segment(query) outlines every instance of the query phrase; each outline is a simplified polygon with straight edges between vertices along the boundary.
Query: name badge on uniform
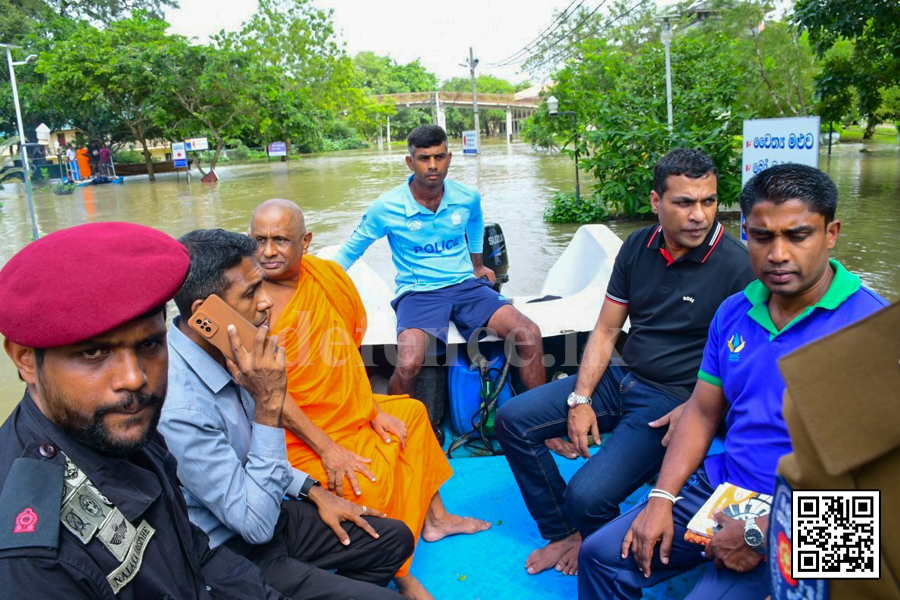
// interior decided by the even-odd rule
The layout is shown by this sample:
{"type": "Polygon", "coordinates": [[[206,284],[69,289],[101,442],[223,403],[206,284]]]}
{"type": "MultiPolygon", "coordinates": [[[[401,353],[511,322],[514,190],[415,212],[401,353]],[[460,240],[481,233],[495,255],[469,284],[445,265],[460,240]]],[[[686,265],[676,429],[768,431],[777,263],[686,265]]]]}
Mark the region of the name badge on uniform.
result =
{"type": "Polygon", "coordinates": [[[779,475],[776,480],[776,486],[767,535],[767,548],[772,600],[829,600],[829,582],[821,579],[793,579],[792,574],[792,487],[779,475]]]}
{"type": "Polygon", "coordinates": [[[136,529],[132,542],[127,551],[127,555],[121,565],[107,576],[107,580],[113,590],[114,594],[118,594],[120,590],[130,582],[138,573],[141,567],[143,557],[147,546],[155,531],[144,519],[136,529]]]}
{"type": "Polygon", "coordinates": [[[66,458],[65,475],[65,483],[63,487],[63,502],[60,514],[60,519],[64,526],[86,545],[95,537],[116,559],[121,564],[107,576],[107,580],[116,595],[139,573],[146,547],[156,530],[143,520],[138,527],[134,526],[67,456],[66,458]]]}

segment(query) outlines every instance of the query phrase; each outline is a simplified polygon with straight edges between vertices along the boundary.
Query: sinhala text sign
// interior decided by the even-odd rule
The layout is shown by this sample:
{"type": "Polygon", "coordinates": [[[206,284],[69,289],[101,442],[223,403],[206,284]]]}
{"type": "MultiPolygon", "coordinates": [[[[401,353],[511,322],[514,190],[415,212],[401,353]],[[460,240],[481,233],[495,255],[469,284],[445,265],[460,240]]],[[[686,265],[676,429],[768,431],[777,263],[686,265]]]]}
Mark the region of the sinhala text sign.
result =
{"type": "Polygon", "coordinates": [[[462,134],[462,138],[463,154],[466,155],[470,154],[474,155],[478,153],[477,132],[473,130],[469,131],[464,131],[462,134]]]}
{"type": "MultiPolygon", "coordinates": [[[[743,122],[742,169],[742,186],[746,184],[753,176],[769,167],[785,163],[798,163],[818,168],[819,150],[820,116],[811,117],[747,120],[743,122]]],[[[742,229],[742,240],[746,238],[742,229]]]]}
{"type": "Polygon", "coordinates": [[[270,157],[277,156],[287,156],[287,146],[286,142],[271,142],[268,147],[268,154],[270,157]]]}

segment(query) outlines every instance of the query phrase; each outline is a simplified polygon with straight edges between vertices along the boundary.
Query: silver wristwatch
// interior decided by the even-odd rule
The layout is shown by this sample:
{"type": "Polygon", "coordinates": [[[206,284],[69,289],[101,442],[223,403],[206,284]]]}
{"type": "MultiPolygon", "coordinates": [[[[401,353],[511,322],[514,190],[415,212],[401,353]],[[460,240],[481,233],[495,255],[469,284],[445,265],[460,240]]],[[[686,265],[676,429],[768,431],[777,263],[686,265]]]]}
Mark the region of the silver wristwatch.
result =
{"type": "Polygon", "coordinates": [[[568,397],[567,402],[568,407],[572,408],[573,407],[584,404],[591,405],[592,403],[592,398],[580,395],[572,391],[568,397]]]}
{"type": "Polygon", "coordinates": [[[755,518],[751,518],[745,521],[743,538],[745,543],[756,552],[761,555],[765,555],[765,535],[757,524],[755,518]]]}

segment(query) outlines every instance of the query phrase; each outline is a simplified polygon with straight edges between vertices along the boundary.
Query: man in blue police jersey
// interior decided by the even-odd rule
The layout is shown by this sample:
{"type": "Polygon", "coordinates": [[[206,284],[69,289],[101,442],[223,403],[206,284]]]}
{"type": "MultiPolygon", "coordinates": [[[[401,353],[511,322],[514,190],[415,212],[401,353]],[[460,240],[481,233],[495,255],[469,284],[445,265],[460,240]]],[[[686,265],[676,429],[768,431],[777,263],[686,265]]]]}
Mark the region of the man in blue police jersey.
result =
{"type": "Polygon", "coordinates": [[[842,225],[834,219],[838,193],[831,179],[816,168],[786,163],[760,172],[747,183],[740,197],[752,267],[758,279],[722,303],[711,325],[697,384],[673,433],[657,483],[647,500],[585,540],[579,556],[579,600],[640,598],[642,590],[706,562],[704,574],[688,597],[693,600],[739,600],[764,599],[768,593],[768,573],[762,561],[768,516],[741,522],[719,513],[716,518],[720,528],[706,547],[683,540],[687,523],[719,485],[726,482],[756,492],[773,495],[777,461],[792,448],[782,411],[784,384],[776,360],[795,349],[885,307],[885,300],[864,286],[857,277],[829,257],[842,225]],[[723,453],[705,457],[725,410],[729,427],[723,453]]]}
{"type": "Polygon", "coordinates": [[[503,338],[514,336],[518,353],[516,364],[525,387],[531,389],[546,382],[540,329],[492,288],[495,278],[493,271],[484,265],[482,256],[484,227],[480,193],[446,177],[452,156],[448,149],[446,132],[438,126],[424,125],[413,130],[408,137],[407,165],[413,173],[406,182],[382,195],[371,204],[356,229],[340,249],[335,259],[346,271],[379,238],[387,235],[397,272],[397,295],[392,304],[397,316],[398,363],[389,383],[388,393],[413,395],[415,383],[431,339],[436,338],[445,346],[450,320],[455,323],[460,333],[467,341],[483,327],[503,338]]]}

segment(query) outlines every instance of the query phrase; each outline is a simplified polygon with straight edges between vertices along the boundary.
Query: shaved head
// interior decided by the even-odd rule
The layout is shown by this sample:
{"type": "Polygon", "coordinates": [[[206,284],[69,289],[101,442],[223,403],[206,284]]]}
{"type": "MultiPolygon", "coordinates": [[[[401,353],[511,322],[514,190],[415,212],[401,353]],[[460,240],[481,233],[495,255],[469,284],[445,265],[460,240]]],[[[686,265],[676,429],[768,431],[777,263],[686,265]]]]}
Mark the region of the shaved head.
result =
{"type": "Polygon", "coordinates": [[[290,200],[278,198],[263,201],[254,211],[252,215],[252,222],[255,222],[258,216],[268,218],[286,218],[292,226],[296,227],[301,237],[306,233],[305,218],[302,209],[294,202],[290,200]]]}
{"type": "Polygon", "coordinates": [[[300,280],[302,256],[307,250],[313,235],[307,231],[303,212],[295,202],[285,199],[271,199],[262,203],[254,210],[251,220],[250,236],[257,241],[256,256],[268,280],[279,282],[290,282],[300,280]]]}

